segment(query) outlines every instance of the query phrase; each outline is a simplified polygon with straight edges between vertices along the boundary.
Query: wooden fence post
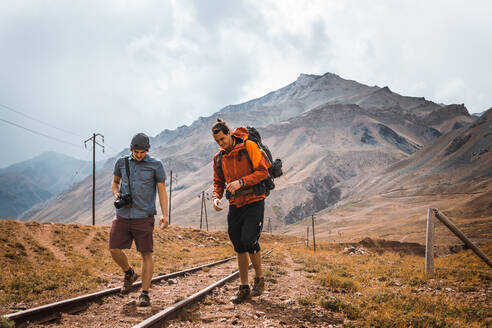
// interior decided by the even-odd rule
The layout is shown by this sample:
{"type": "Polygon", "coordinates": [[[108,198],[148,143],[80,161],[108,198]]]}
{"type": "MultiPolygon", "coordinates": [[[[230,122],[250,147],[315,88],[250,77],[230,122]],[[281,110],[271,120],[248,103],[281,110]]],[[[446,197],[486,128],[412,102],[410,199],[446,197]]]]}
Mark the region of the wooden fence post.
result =
{"type": "Polygon", "coordinates": [[[433,250],[434,242],[434,232],[435,230],[433,217],[434,213],[429,207],[428,211],[427,220],[426,242],[426,246],[425,259],[426,259],[425,266],[425,270],[426,274],[434,274],[434,248],[433,250]]]}
{"type": "Polygon", "coordinates": [[[432,209],[434,216],[440,220],[444,224],[459,238],[464,242],[467,247],[468,247],[478,256],[486,263],[492,268],[492,260],[467,238],[461,230],[453,224],[449,218],[437,209],[432,209]]]}

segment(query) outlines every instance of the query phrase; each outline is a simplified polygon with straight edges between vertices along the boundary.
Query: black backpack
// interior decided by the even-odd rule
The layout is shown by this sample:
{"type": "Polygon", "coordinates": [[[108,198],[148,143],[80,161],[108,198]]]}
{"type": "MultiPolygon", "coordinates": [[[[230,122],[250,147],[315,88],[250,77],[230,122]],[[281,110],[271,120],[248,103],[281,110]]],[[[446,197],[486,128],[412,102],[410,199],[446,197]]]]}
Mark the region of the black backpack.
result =
{"type": "MultiPolygon", "coordinates": [[[[253,186],[254,193],[259,195],[264,194],[269,195],[270,191],[275,188],[274,179],[279,177],[283,175],[282,167],[282,163],[281,159],[277,159],[273,160],[273,157],[268,147],[262,143],[260,133],[253,127],[247,126],[248,133],[249,135],[247,140],[253,141],[258,145],[259,149],[265,153],[267,158],[271,165],[268,171],[268,177],[264,180],[253,186]]],[[[219,175],[223,176],[222,161],[222,157],[223,153],[222,151],[217,155],[216,166],[219,175]]],[[[253,168],[251,160],[247,151],[244,148],[244,153],[253,168]]],[[[243,153],[238,154],[240,160],[243,153]]]]}

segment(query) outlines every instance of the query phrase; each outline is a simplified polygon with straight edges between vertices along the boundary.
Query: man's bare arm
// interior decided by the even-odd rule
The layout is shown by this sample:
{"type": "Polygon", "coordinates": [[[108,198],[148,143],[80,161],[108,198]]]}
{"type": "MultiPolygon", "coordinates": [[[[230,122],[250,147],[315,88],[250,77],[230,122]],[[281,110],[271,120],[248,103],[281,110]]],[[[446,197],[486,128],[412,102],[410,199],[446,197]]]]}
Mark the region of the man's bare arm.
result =
{"type": "Polygon", "coordinates": [[[120,196],[119,191],[120,193],[120,187],[121,177],[114,175],[113,174],[113,178],[112,185],[111,186],[112,190],[115,200],[118,200],[120,196]]]}
{"type": "Polygon", "coordinates": [[[168,225],[168,199],[166,190],[165,185],[165,181],[161,182],[157,182],[157,187],[159,199],[160,204],[162,213],[162,217],[159,224],[161,228],[166,228],[168,225]]]}

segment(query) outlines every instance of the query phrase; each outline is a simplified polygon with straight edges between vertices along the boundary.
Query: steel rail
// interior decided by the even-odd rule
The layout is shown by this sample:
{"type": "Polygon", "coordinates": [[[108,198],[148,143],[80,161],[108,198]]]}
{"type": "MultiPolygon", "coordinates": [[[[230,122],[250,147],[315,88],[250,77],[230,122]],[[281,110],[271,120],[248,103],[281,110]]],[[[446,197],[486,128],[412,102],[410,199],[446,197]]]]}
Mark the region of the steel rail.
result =
{"type": "MultiPolygon", "coordinates": [[[[214,289],[224,284],[229,281],[235,279],[239,274],[239,270],[233,273],[216,282],[186,298],[168,307],[134,326],[131,328],[154,328],[161,327],[163,321],[167,319],[172,315],[181,310],[189,304],[197,301],[204,296],[209,293],[214,289]]],[[[271,249],[262,256],[265,257],[272,253],[274,249],[271,249]]],[[[249,264],[249,268],[251,268],[253,264],[249,264]]]]}
{"type": "MultiPolygon", "coordinates": [[[[22,323],[37,321],[47,318],[51,320],[59,316],[63,312],[69,312],[69,310],[75,309],[88,302],[96,300],[109,295],[117,294],[121,291],[121,287],[116,287],[114,288],[108,289],[93,293],[84,295],[61,301],[9,314],[2,316],[5,318],[14,321],[16,326],[22,323]]],[[[155,277],[152,279],[152,283],[181,276],[209,267],[224,263],[236,258],[237,257],[230,257],[224,259],[206,264],[183,270],[155,277]]],[[[141,286],[141,281],[133,283],[132,288],[135,288],[141,286]]]]}

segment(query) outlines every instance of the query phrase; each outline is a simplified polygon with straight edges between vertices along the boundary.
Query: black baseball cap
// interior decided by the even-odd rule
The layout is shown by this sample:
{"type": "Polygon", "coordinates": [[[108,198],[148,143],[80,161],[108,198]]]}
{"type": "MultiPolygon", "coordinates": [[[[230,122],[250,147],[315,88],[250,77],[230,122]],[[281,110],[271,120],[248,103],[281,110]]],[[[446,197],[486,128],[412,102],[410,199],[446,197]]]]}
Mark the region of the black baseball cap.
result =
{"type": "Polygon", "coordinates": [[[139,134],[134,135],[131,141],[130,149],[145,150],[149,150],[150,146],[150,143],[149,138],[146,134],[142,133],[137,133],[139,134]]]}

